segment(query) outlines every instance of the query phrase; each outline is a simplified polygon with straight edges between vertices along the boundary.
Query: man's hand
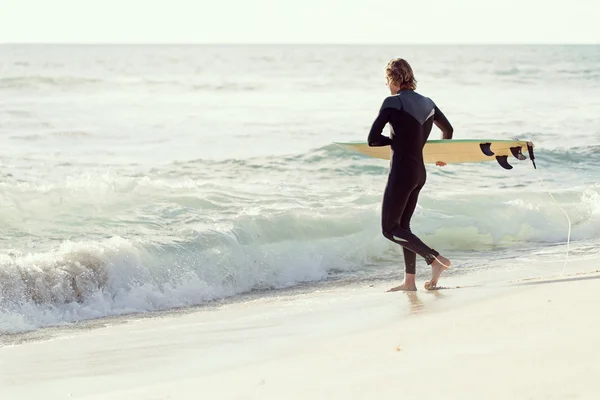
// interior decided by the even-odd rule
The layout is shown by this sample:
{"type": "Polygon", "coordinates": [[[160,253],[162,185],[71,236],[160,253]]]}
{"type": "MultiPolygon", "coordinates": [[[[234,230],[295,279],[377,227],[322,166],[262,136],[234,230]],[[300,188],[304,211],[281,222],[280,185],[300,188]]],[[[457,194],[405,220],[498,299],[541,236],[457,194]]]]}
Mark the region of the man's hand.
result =
{"type": "Polygon", "coordinates": [[[440,166],[445,166],[446,164],[445,162],[439,161],[435,163],[437,164],[435,165],[440,166]]]}

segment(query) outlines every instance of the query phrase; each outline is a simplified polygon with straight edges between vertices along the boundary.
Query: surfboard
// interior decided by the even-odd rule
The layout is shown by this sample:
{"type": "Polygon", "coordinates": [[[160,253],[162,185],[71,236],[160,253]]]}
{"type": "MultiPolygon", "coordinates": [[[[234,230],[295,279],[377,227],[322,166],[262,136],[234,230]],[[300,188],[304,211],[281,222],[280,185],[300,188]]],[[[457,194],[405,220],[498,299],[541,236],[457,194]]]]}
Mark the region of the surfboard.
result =
{"type": "MultiPolygon", "coordinates": [[[[526,149],[535,169],[533,149],[533,143],[529,141],[513,140],[464,139],[442,139],[426,141],[423,151],[424,163],[434,164],[439,161],[447,164],[468,163],[491,161],[495,161],[506,169],[513,169],[512,165],[508,162],[509,158],[521,161],[528,159],[524,153],[526,149]]],[[[365,142],[333,142],[339,146],[347,150],[360,153],[367,156],[386,160],[390,160],[392,152],[390,146],[371,147],[365,142]]]]}

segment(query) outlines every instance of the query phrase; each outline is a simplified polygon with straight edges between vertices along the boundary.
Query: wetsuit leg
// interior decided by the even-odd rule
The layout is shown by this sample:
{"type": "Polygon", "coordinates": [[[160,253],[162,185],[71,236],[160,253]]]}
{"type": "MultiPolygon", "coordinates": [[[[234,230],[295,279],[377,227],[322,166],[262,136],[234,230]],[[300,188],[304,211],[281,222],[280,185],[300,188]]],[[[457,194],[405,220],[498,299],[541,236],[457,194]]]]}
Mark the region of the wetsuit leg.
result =
{"type": "Polygon", "coordinates": [[[416,253],[404,247],[403,249],[405,264],[405,272],[408,274],[416,274],[416,253]]]}
{"type": "Polygon", "coordinates": [[[423,257],[429,266],[440,253],[429,247],[410,231],[410,220],[417,204],[418,196],[423,184],[416,184],[408,185],[406,181],[401,185],[394,187],[390,184],[386,187],[382,209],[382,225],[383,235],[391,241],[404,247],[405,268],[407,273],[415,273],[416,265],[416,258],[415,253],[423,257]]]}
{"type": "MultiPolygon", "coordinates": [[[[400,227],[405,230],[410,231],[410,221],[415,210],[418,201],[418,197],[423,185],[420,185],[412,191],[408,199],[407,203],[403,212],[400,219],[400,227]]],[[[405,272],[409,274],[416,274],[416,253],[408,248],[404,247],[403,249],[405,264],[405,272]]]]}
{"type": "MultiPolygon", "coordinates": [[[[400,228],[411,233],[410,226],[410,221],[417,207],[417,203],[419,199],[419,194],[424,185],[420,185],[411,192],[401,217],[400,218],[400,228]]],[[[404,247],[404,263],[406,266],[405,270],[407,274],[415,274],[417,267],[417,255],[415,252],[404,247]]],[[[435,254],[435,250],[431,249],[431,252],[435,254]]]]}

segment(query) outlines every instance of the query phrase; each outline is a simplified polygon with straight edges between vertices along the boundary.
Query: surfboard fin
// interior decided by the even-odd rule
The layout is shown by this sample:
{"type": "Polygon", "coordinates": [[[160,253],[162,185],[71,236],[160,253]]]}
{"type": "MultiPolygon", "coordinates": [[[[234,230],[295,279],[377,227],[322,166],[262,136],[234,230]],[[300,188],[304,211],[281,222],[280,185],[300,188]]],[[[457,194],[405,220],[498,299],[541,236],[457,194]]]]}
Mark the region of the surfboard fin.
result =
{"type": "Polygon", "coordinates": [[[527,142],[527,145],[529,156],[533,164],[535,170],[536,168],[537,170],[536,165],[534,159],[535,159],[533,149],[533,143],[531,142],[527,142]]]}
{"type": "Polygon", "coordinates": [[[480,148],[483,153],[488,156],[494,156],[494,152],[492,151],[491,150],[491,143],[480,143],[480,148]]]}
{"type": "Polygon", "coordinates": [[[504,155],[505,156],[497,156],[495,157],[500,166],[501,166],[505,169],[509,170],[513,168],[508,162],[508,160],[507,162],[508,156],[504,155]]]}
{"type": "Polygon", "coordinates": [[[522,147],[520,146],[516,146],[510,148],[512,154],[516,159],[521,160],[525,160],[526,158],[522,153],[522,147]]]}

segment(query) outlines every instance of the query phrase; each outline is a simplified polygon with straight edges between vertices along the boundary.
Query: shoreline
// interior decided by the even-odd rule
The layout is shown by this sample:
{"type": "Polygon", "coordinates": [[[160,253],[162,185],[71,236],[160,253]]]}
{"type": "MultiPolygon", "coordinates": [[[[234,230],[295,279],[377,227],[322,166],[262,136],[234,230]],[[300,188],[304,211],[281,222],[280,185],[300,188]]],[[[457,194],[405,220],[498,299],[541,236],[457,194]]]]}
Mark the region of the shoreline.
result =
{"type": "MultiPolygon", "coordinates": [[[[564,361],[551,357],[555,351],[568,358],[567,348],[574,354],[593,353],[584,359],[569,358],[570,368],[582,371],[587,385],[587,369],[597,353],[594,334],[600,327],[600,318],[585,310],[592,302],[600,277],[600,269],[593,272],[573,271],[570,275],[528,279],[448,290],[385,293],[391,282],[333,287],[285,296],[271,296],[204,309],[127,319],[122,323],[103,324],[102,329],[81,329],[40,341],[33,341],[0,348],[0,393],[11,399],[35,397],[93,399],[138,399],[197,398],[199,393],[219,398],[245,398],[258,392],[264,398],[315,396],[319,398],[369,398],[374,392],[378,398],[391,398],[399,393],[420,396],[427,393],[459,398],[458,394],[488,393],[481,382],[499,383],[493,376],[509,376],[523,386],[531,373],[540,379],[553,368],[560,368],[564,361]],[[444,384],[425,389],[431,369],[436,370],[444,384]],[[477,388],[468,389],[465,367],[472,374],[479,374],[477,388]],[[550,363],[533,366],[532,362],[543,358],[550,359],[550,363]],[[303,389],[290,393],[289,388],[301,383],[303,389]],[[587,339],[579,341],[567,335],[582,335],[587,339]],[[518,369],[523,376],[510,375],[518,369]],[[410,382],[409,387],[401,386],[399,382],[410,382]]],[[[532,392],[525,390],[514,398],[531,398],[548,391],[532,392]]],[[[493,394],[508,396],[506,387],[493,394]]],[[[449,278],[448,286],[457,280],[449,278]]]]}
{"type": "MultiPolygon", "coordinates": [[[[0,337],[0,348],[53,339],[62,335],[75,334],[81,331],[87,331],[152,319],[206,312],[216,312],[225,308],[245,305],[284,301],[296,301],[301,298],[325,291],[334,292],[347,289],[352,290],[379,287],[385,292],[387,286],[395,286],[402,281],[403,276],[401,271],[394,272],[394,265],[384,265],[379,269],[385,273],[378,275],[356,275],[352,273],[335,276],[322,280],[296,283],[288,287],[255,290],[213,300],[200,304],[148,311],[131,312],[69,322],[47,325],[16,332],[1,332],[0,337]]],[[[549,266],[545,271],[539,268],[522,271],[509,278],[516,271],[495,271],[488,269],[480,271],[443,273],[440,281],[441,291],[445,292],[449,289],[457,289],[481,286],[490,288],[498,286],[503,286],[542,279],[552,279],[558,276],[572,276],[600,271],[593,268],[581,268],[591,262],[600,265],[600,259],[593,256],[589,258],[572,259],[566,269],[567,275],[558,272],[562,269],[562,260],[543,261],[549,266]],[[574,272],[569,272],[569,267],[574,268],[574,272]]],[[[424,281],[430,278],[422,267],[417,273],[417,293],[429,292],[423,288],[424,281]]],[[[455,270],[461,266],[454,266],[455,270]]]]}

